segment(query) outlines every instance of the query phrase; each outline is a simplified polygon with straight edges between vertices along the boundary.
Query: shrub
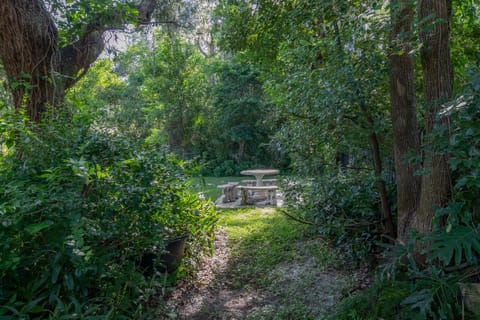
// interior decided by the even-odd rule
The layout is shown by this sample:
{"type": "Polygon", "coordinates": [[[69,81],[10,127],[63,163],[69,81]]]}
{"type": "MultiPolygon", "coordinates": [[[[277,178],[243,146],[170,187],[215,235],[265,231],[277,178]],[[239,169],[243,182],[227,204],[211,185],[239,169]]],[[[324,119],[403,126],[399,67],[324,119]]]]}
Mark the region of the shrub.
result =
{"type": "Polygon", "coordinates": [[[161,150],[146,150],[120,134],[101,132],[92,128],[92,118],[75,116],[71,123],[60,117],[50,118],[48,124],[37,126],[30,130],[22,121],[5,119],[2,137],[11,138],[11,127],[16,128],[16,148],[3,153],[0,176],[0,268],[0,316],[5,319],[32,318],[90,318],[141,319],[149,313],[148,302],[165,285],[156,280],[157,274],[152,278],[145,277],[139,263],[142,255],[148,251],[163,252],[166,242],[175,231],[190,233],[190,245],[187,254],[187,270],[191,273],[192,262],[208,248],[212,240],[215,214],[211,207],[187,191],[188,165],[161,150]]]}
{"type": "Polygon", "coordinates": [[[374,241],[379,240],[381,234],[380,223],[379,202],[375,186],[375,179],[366,173],[339,170],[334,172],[327,172],[315,180],[305,181],[301,183],[291,182],[284,187],[290,213],[313,224],[313,228],[320,234],[332,239],[338,250],[349,258],[353,258],[359,262],[368,258],[370,254],[378,251],[374,241]]]}
{"type": "Polygon", "coordinates": [[[361,292],[345,299],[340,303],[338,312],[332,315],[331,319],[344,320],[349,320],[353,319],[358,320],[389,319],[400,319],[400,314],[401,310],[400,305],[401,301],[408,296],[409,288],[408,282],[402,281],[378,281],[368,288],[361,292]]]}

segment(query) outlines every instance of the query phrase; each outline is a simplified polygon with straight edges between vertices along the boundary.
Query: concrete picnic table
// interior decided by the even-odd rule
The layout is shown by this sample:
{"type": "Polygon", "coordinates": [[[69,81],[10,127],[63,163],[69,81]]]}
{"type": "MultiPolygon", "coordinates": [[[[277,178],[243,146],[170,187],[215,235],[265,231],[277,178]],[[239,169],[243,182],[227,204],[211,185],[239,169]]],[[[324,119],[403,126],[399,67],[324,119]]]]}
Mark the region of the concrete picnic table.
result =
{"type": "Polygon", "coordinates": [[[262,180],[264,176],[269,175],[274,175],[279,174],[279,170],[275,169],[247,169],[249,170],[244,170],[240,172],[240,174],[245,175],[251,175],[255,176],[256,180],[256,186],[263,186],[263,182],[262,180]]]}

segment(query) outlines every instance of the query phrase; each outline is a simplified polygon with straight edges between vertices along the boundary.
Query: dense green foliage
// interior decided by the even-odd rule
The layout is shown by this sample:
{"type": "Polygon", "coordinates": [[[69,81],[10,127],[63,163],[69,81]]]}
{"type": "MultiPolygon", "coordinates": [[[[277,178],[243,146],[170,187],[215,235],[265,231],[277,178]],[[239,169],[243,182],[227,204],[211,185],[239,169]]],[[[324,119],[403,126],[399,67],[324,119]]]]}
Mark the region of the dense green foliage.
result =
{"type": "Polygon", "coordinates": [[[349,170],[341,171],[325,172],[319,179],[300,180],[285,189],[290,213],[313,224],[312,228],[321,235],[333,240],[336,248],[341,252],[344,257],[360,262],[369,260],[372,254],[378,252],[377,241],[381,241],[382,231],[378,209],[378,199],[375,189],[375,181],[374,177],[365,172],[353,172],[349,170]]]}
{"type": "Polygon", "coordinates": [[[247,168],[280,165],[286,165],[285,160],[281,153],[270,146],[270,138],[273,133],[271,109],[266,103],[265,96],[258,72],[253,65],[240,57],[229,59],[208,59],[203,57],[196,48],[181,37],[168,32],[158,32],[155,36],[153,49],[144,39],[139,41],[117,56],[114,61],[102,60],[98,62],[70,95],[70,99],[81,101],[88,111],[102,114],[102,127],[121,131],[137,139],[156,145],[167,145],[169,151],[184,159],[196,159],[202,166],[202,173],[217,176],[234,175],[247,168]]]}
{"type": "MultiPolygon", "coordinates": [[[[425,243],[426,262],[422,265],[416,261],[413,250],[413,243],[393,246],[385,244],[386,254],[390,261],[382,267],[378,282],[365,292],[344,301],[342,313],[336,316],[342,319],[370,319],[375,318],[406,319],[457,319],[462,313],[459,283],[473,281],[478,282],[478,270],[480,251],[480,233],[478,191],[478,172],[480,165],[475,155],[478,150],[480,91],[479,72],[471,70],[468,84],[464,89],[464,95],[448,106],[446,112],[451,114],[454,124],[450,141],[431,147],[439,149],[447,148],[451,156],[449,161],[451,169],[455,176],[454,194],[448,206],[437,211],[435,229],[431,234],[422,236],[418,235],[415,240],[425,243]],[[439,222],[446,220],[446,224],[439,222]],[[365,308],[358,308],[359,304],[365,308]]],[[[478,315],[473,315],[467,310],[465,319],[477,319],[478,315]]]]}
{"type": "Polygon", "coordinates": [[[206,169],[216,176],[221,176],[237,174],[242,170],[250,168],[272,165],[275,161],[272,157],[275,153],[269,146],[272,130],[269,124],[271,108],[266,104],[265,97],[258,73],[252,64],[238,56],[232,59],[216,63],[212,69],[214,75],[219,77],[212,89],[212,111],[215,118],[212,124],[214,128],[214,143],[210,143],[210,148],[203,152],[206,169]]]}
{"type": "MultiPolygon", "coordinates": [[[[297,184],[288,193],[295,197],[290,199],[290,206],[295,209],[295,214],[318,225],[318,232],[335,237],[335,241],[348,248],[345,252],[352,256],[365,257],[376,250],[373,244],[382,233],[378,194],[375,189],[376,179],[373,174],[372,134],[375,133],[380,146],[380,158],[385,170],[381,176],[387,183],[392,183],[393,160],[388,98],[388,68],[385,47],[388,35],[385,29],[388,17],[387,12],[379,3],[337,2],[283,1],[280,5],[273,1],[220,1],[218,12],[226,21],[220,28],[221,43],[225,48],[242,51],[252,61],[259,61],[265,87],[274,107],[273,111],[276,130],[273,143],[292,159],[291,165],[303,183],[297,184]]],[[[395,208],[394,187],[389,185],[390,208],[395,208]]]]}
{"type": "Polygon", "coordinates": [[[0,292],[0,314],[5,318],[48,317],[58,319],[68,316],[75,318],[100,316],[104,318],[141,318],[146,315],[146,304],[165,285],[153,278],[145,277],[140,264],[143,255],[152,252],[161,255],[168,240],[186,234],[190,235],[187,256],[182,272],[192,272],[195,261],[211,245],[215,216],[210,206],[188,191],[187,185],[188,165],[162,150],[144,146],[121,133],[105,132],[94,126],[94,117],[81,113],[75,114],[70,123],[63,117],[52,113],[44,125],[29,130],[22,120],[5,114],[2,120],[2,135],[4,144],[12,147],[2,156],[1,179],[1,242],[0,277],[2,285],[0,292]],[[10,143],[14,133],[15,147],[10,143]]]}
{"type": "MultiPolygon", "coordinates": [[[[382,233],[378,194],[374,188],[379,177],[374,177],[372,131],[377,135],[383,169],[381,176],[387,184],[389,206],[394,212],[396,207],[390,117],[388,56],[390,52],[390,6],[383,1],[325,1],[320,3],[308,1],[238,1],[222,0],[217,11],[223,22],[219,27],[220,45],[227,50],[241,52],[259,65],[266,88],[276,108],[278,130],[274,139],[292,159],[292,167],[304,178],[288,185],[287,194],[290,198],[291,213],[309,222],[322,234],[332,237],[344,252],[357,257],[364,258],[385,249],[380,246],[382,233]]],[[[478,266],[478,167],[477,155],[478,73],[468,71],[478,65],[478,41],[472,41],[479,30],[478,7],[472,1],[453,1],[452,32],[452,58],[455,68],[455,101],[443,107],[439,116],[451,115],[451,128],[439,126],[427,137],[424,117],[428,108],[423,102],[419,38],[411,37],[411,52],[395,52],[400,55],[411,54],[415,66],[419,122],[423,136],[422,152],[448,153],[453,183],[453,193],[447,206],[436,212],[433,234],[419,236],[416,241],[424,244],[425,261],[405,264],[404,257],[410,255],[412,261],[423,260],[413,256],[413,244],[405,244],[399,252],[399,272],[392,273],[406,281],[397,283],[388,278],[372,290],[376,296],[359,297],[346,312],[344,319],[402,318],[458,318],[462,312],[458,307],[459,290],[455,283],[460,279],[458,273],[445,270],[475,270],[478,266]],[[361,299],[371,302],[358,312],[354,311],[361,299]],[[408,282],[408,276],[417,281],[408,282]]],[[[421,161],[421,154],[413,154],[406,161],[421,161]]],[[[474,281],[469,272],[461,281],[474,281]]],[[[423,25],[423,21],[414,21],[415,28],[423,25]]],[[[418,175],[430,174],[419,170],[418,175]]]]}

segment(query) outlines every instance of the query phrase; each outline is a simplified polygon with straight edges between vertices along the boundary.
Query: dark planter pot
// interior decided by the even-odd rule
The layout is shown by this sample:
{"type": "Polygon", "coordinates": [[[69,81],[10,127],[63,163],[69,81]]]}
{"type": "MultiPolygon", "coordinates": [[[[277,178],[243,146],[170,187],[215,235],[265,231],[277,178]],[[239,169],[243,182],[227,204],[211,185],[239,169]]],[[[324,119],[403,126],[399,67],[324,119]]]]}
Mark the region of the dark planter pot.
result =
{"type": "Polygon", "coordinates": [[[140,264],[146,276],[151,276],[154,271],[154,266],[156,266],[156,270],[163,273],[164,272],[172,273],[178,268],[181,262],[185,252],[186,241],[189,235],[185,235],[174,239],[169,241],[166,246],[165,250],[166,252],[159,256],[157,253],[145,253],[142,257],[140,264]],[[158,264],[156,262],[158,258],[158,264]]]}
{"type": "Polygon", "coordinates": [[[460,288],[462,296],[462,309],[465,308],[470,311],[475,315],[475,319],[480,319],[480,283],[459,283],[460,288]]]}

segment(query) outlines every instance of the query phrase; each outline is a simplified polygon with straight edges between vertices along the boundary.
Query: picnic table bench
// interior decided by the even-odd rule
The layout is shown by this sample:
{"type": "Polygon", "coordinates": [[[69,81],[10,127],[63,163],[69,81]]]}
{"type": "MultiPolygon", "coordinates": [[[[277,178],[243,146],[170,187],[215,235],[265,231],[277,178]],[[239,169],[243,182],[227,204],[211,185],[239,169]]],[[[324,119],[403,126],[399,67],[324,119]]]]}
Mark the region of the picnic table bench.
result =
{"type": "MultiPolygon", "coordinates": [[[[264,186],[268,186],[275,185],[275,184],[277,181],[277,179],[262,179],[262,182],[264,186]]],[[[256,180],[242,180],[242,183],[246,184],[248,186],[256,186],[256,180]]]]}
{"type": "Polygon", "coordinates": [[[223,196],[222,201],[223,203],[232,202],[236,201],[237,197],[236,187],[240,184],[237,182],[229,182],[226,184],[222,185],[218,185],[217,187],[222,189],[222,192],[223,196]]]}
{"type": "Polygon", "coordinates": [[[242,205],[253,204],[253,198],[249,196],[249,191],[255,191],[266,192],[267,196],[267,204],[277,205],[276,204],[276,191],[278,190],[278,186],[272,186],[237,186],[234,188],[241,190],[241,203],[242,205]]]}

